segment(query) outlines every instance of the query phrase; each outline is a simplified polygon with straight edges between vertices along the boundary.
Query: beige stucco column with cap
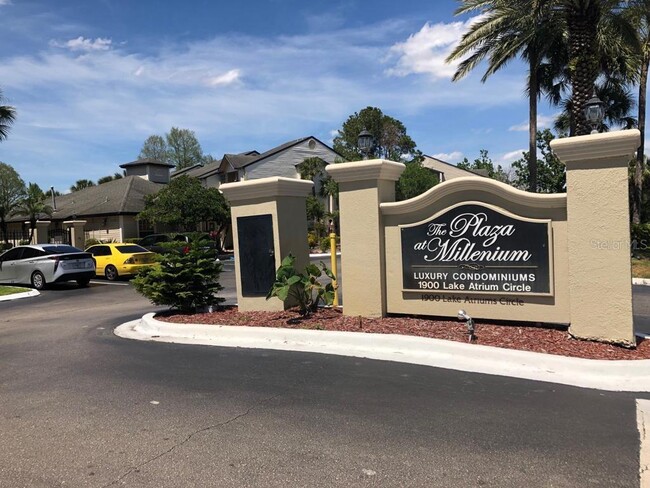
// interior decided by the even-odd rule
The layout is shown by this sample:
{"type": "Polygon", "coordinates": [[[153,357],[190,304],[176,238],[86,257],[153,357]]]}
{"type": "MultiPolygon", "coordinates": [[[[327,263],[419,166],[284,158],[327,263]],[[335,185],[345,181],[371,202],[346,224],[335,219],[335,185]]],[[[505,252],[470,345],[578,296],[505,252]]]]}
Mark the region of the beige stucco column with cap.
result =
{"type": "Polygon", "coordinates": [[[70,228],[71,236],[71,245],[79,249],[83,250],[85,247],[85,238],[84,227],[87,222],[86,220],[73,220],[69,221],[64,221],[63,223],[66,229],[70,228]]]}
{"type": "Polygon", "coordinates": [[[558,139],[551,142],[551,148],[567,167],[567,226],[569,259],[570,331],[575,337],[631,344],[635,342],[633,324],[631,270],[628,177],[628,165],[640,143],[640,132],[634,129],[615,132],[558,139]]]}
{"type": "Polygon", "coordinates": [[[37,220],[33,238],[31,243],[40,244],[45,244],[49,242],[49,237],[48,232],[51,221],[47,221],[37,220]]]}
{"type": "Polygon", "coordinates": [[[302,272],[309,261],[309,251],[307,237],[306,197],[312,193],[313,181],[278,177],[271,177],[219,185],[219,189],[230,202],[235,256],[235,269],[238,305],[240,311],[282,311],[286,305],[277,298],[272,298],[267,301],[265,297],[267,290],[257,296],[245,296],[242,286],[242,255],[241,248],[246,243],[241,243],[238,219],[248,217],[271,216],[273,235],[273,254],[275,261],[274,271],[279,267],[283,258],[290,254],[294,255],[296,269],[302,272]]]}
{"type": "Polygon", "coordinates": [[[379,159],[328,165],[325,169],[339,185],[340,230],[341,236],[341,267],[345,272],[343,306],[343,314],[351,316],[378,317],[386,315],[385,259],[384,244],[384,236],[379,205],[385,202],[393,202],[395,198],[395,183],[405,168],[405,164],[379,159]]]}

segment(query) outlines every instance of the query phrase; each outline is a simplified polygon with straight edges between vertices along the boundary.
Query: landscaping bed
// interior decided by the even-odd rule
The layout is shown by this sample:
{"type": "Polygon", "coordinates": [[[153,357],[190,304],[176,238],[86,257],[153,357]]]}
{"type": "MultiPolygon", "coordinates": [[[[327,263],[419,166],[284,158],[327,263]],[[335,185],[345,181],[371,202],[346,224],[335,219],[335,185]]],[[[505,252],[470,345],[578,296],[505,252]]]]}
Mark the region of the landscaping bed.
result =
{"type": "MultiPolygon", "coordinates": [[[[294,310],[279,312],[245,312],[239,313],[237,307],[224,307],[220,310],[210,313],[184,314],[169,312],[155,316],[159,320],[176,323],[267,327],[410,335],[468,343],[467,329],[464,322],[431,318],[394,316],[376,319],[344,316],[339,309],[324,308],[307,317],[302,317],[294,310]]],[[[616,360],[650,359],[650,340],[637,339],[637,349],[630,349],[614,345],[573,339],[564,328],[545,327],[528,324],[498,324],[476,321],[475,339],[472,343],[484,345],[589,359],[616,360]]]]}

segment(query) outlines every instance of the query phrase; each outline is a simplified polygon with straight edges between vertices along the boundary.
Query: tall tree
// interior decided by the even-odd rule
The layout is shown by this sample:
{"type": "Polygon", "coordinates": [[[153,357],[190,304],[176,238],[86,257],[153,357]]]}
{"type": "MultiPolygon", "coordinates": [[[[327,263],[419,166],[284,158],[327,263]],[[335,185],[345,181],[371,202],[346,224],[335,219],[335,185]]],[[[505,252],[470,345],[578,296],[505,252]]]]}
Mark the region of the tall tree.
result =
{"type": "Polygon", "coordinates": [[[75,184],[74,184],[70,187],[70,191],[73,192],[85,189],[91,187],[95,186],[95,184],[93,181],[86,179],[79,179],[81,180],[77,180],[75,184]]]}
{"type": "Polygon", "coordinates": [[[169,157],[168,153],[169,149],[164,138],[158,135],[150,135],[145,141],[138,156],[138,159],[150,159],[167,162],[169,157]]]}
{"type": "Polygon", "coordinates": [[[205,188],[197,178],[182,175],[172,179],[170,183],[157,193],[145,197],[145,208],[137,217],[152,223],[164,224],[181,230],[190,231],[195,231],[200,223],[211,221],[221,227],[229,218],[228,204],[222,194],[216,188],[205,188]]]}
{"type": "Polygon", "coordinates": [[[640,44],[639,63],[638,104],[638,128],[641,133],[641,142],[637,152],[635,164],[632,206],[632,218],[634,223],[640,223],[641,219],[643,184],[645,153],[645,130],[646,118],[648,70],[650,62],[650,0],[634,0],[628,12],[631,21],[638,33],[640,44]]]}
{"type": "Polygon", "coordinates": [[[6,219],[10,217],[16,210],[24,196],[25,192],[25,184],[13,167],[5,163],[0,162],[0,228],[4,242],[8,243],[7,223],[6,219]]]}
{"type": "MultiPolygon", "coordinates": [[[[13,124],[15,120],[16,112],[14,107],[6,105],[0,105],[0,141],[4,140],[7,138],[10,128],[13,124]]],[[[0,102],[1,104],[4,100],[1,89],[0,92],[0,102]]]]}
{"type": "Polygon", "coordinates": [[[423,166],[421,162],[417,161],[406,163],[406,167],[396,184],[396,200],[399,201],[413,198],[427,191],[434,186],[439,183],[439,178],[432,170],[423,166]]]}
{"type": "Polygon", "coordinates": [[[628,2],[619,0],[554,0],[565,17],[568,40],[568,61],[567,66],[571,87],[571,111],[572,135],[590,134],[591,128],[583,115],[583,108],[591,97],[598,77],[603,73],[626,77],[631,66],[628,62],[631,56],[639,50],[638,38],[631,23],[624,13],[628,2]]]}
{"type": "Polygon", "coordinates": [[[168,149],[168,160],[170,164],[174,164],[178,170],[191,166],[202,163],[204,159],[202,149],[193,131],[186,129],[180,129],[173,126],[168,134],[166,134],[166,141],[168,149]]]}
{"type": "Polygon", "coordinates": [[[15,214],[24,216],[30,221],[30,234],[29,241],[32,241],[37,220],[42,217],[45,216],[51,217],[53,213],[52,207],[46,203],[47,196],[39,186],[37,183],[29,183],[26,193],[14,211],[15,214]]]}
{"type": "Polygon", "coordinates": [[[112,175],[108,175],[100,178],[97,181],[97,185],[101,185],[101,184],[120,179],[124,178],[122,174],[118,172],[117,172],[112,175]]]}
{"type": "Polygon", "coordinates": [[[408,161],[421,158],[421,152],[417,150],[416,144],[407,133],[404,123],[385,114],[378,108],[374,107],[367,107],[350,116],[339,130],[334,139],[334,150],[343,156],[346,160],[351,161],[362,159],[363,155],[358,147],[358,136],[365,127],[373,136],[374,144],[369,155],[370,158],[381,158],[396,161],[408,161]]]}
{"type": "Polygon", "coordinates": [[[455,11],[457,15],[478,11],[482,14],[476,22],[472,24],[459,43],[448,57],[447,62],[464,58],[453,77],[453,81],[459,80],[465,76],[482,61],[487,60],[487,68],[481,80],[482,82],[517,57],[523,58],[528,65],[528,78],[527,89],[529,101],[529,158],[528,162],[530,175],[529,190],[533,192],[537,191],[536,144],[537,120],[537,105],[541,90],[540,85],[541,71],[553,65],[552,63],[543,64],[544,59],[555,53],[563,33],[563,25],[562,18],[552,6],[551,2],[543,0],[519,0],[514,2],[506,0],[461,0],[462,6],[455,11]]]}
{"type": "MultiPolygon", "coordinates": [[[[562,193],[566,191],[566,166],[555,156],[550,147],[550,143],[555,137],[549,128],[537,133],[537,145],[542,158],[538,158],[537,164],[538,170],[538,190],[542,193],[562,193]]],[[[529,184],[528,162],[528,155],[525,153],[523,158],[512,163],[512,167],[514,171],[513,185],[519,188],[527,188],[529,184]]]]}
{"type": "Polygon", "coordinates": [[[481,149],[479,157],[470,162],[466,157],[456,165],[460,168],[473,171],[485,172],[489,178],[506,183],[510,183],[510,178],[507,172],[499,165],[495,166],[486,149],[481,149]]]}

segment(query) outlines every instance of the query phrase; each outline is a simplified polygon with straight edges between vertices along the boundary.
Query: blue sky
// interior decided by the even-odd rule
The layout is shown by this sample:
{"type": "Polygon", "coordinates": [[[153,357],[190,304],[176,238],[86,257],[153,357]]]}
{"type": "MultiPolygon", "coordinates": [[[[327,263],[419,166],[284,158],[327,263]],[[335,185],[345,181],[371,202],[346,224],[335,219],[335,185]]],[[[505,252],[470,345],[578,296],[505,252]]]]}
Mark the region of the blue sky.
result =
{"type": "MultiPolygon", "coordinates": [[[[472,19],[453,17],[456,1],[312,1],[276,0],[239,2],[187,0],[179,3],[165,0],[0,0],[3,28],[0,32],[0,87],[19,115],[8,139],[0,144],[0,160],[13,166],[25,181],[65,191],[79,178],[95,179],[119,171],[119,164],[135,160],[144,140],[151,134],[164,134],[173,126],[194,130],[205,152],[216,156],[255,149],[262,151],[292,139],[312,135],[330,144],[334,133],[352,113],[373,105],[403,122],[420,150],[453,163],[477,157],[480,149],[487,149],[495,162],[505,165],[518,158],[527,146],[527,102],[524,94],[525,70],[517,61],[481,85],[480,71],[457,83],[450,82],[455,67],[444,64],[444,59],[472,19]]],[[[542,103],[539,116],[542,126],[549,124],[555,111],[542,103]]]]}

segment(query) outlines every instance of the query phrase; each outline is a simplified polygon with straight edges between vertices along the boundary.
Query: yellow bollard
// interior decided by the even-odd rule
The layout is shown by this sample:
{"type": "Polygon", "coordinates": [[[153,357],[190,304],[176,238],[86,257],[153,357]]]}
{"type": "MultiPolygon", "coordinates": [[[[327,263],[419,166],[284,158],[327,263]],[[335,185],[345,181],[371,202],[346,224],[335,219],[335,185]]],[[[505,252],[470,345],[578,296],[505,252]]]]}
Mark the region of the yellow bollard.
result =
{"type": "MultiPolygon", "coordinates": [[[[331,264],[330,269],[334,276],[338,276],[337,266],[336,249],[336,233],[329,233],[330,242],[331,264]]],[[[334,288],[334,293],[333,306],[336,307],[339,305],[338,293],[337,284],[337,280],[333,280],[332,284],[334,288]]]]}

